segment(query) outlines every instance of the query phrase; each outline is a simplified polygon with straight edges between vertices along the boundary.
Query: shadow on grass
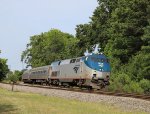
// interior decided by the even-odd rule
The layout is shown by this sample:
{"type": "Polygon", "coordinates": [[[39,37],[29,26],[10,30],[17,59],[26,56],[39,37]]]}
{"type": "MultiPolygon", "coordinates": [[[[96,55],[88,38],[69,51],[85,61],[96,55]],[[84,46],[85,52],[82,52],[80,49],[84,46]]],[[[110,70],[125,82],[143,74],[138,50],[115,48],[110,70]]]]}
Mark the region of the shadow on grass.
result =
{"type": "Polygon", "coordinates": [[[16,110],[17,110],[14,105],[2,104],[0,104],[0,114],[4,113],[8,113],[8,114],[16,110]]]}

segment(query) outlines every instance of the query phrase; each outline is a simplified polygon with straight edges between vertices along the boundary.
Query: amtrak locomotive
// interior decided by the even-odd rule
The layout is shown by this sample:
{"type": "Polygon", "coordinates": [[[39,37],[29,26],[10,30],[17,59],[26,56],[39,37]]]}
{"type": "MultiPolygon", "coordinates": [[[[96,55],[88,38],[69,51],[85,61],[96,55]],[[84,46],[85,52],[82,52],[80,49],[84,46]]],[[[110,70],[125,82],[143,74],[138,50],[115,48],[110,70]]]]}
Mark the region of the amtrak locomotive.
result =
{"type": "Polygon", "coordinates": [[[93,88],[100,89],[106,86],[107,85],[109,85],[110,71],[110,64],[108,59],[104,54],[93,51],[93,52],[82,57],[75,58],[71,59],[56,61],[51,63],[51,65],[34,68],[30,70],[25,71],[22,76],[22,78],[23,82],[40,83],[45,83],[50,85],[65,86],[73,86],[86,87],[90,89],[93,88]]]}

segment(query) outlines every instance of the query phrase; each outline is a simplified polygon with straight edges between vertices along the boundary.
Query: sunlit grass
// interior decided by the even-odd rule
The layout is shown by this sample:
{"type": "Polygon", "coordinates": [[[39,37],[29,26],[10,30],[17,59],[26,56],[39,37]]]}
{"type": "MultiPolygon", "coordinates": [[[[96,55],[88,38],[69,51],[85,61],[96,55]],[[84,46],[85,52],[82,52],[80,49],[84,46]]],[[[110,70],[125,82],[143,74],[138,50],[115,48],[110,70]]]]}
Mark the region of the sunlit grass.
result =
{"type": "Polygon", "coordinates": [[[125,112],[118,108],[110,105],[101,103],[97,103],[83,102],[75,100],[69,100],[61,98],[45,96],[40,95],[36,94],[25,93],[21,92],[13,92],[2,89],[0,89],[0,114],[145,114],[147,113],[139,112],[131,112],[127,111],[125,112]]]}

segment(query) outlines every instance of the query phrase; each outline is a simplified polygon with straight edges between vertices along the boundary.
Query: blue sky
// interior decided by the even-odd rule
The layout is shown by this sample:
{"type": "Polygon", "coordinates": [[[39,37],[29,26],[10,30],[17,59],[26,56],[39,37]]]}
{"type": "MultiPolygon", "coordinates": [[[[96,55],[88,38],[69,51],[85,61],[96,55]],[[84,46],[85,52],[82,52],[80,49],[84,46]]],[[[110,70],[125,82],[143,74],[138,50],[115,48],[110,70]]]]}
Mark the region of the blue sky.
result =
{"type": "Polygon", "coordinates": [[[75,31],[76,25],[81,24],[87,23],[90,21],[89,17],[91,17],[93,13],[93,12],[98,5],[97,0],[0,0],[0,50],[3,52],[0,54],[0,58],[4,58],[8,59],[8,64],[10,69],[13,70],[21,70],[26,66],[22,64],[20,60],[22,51],[24,51],[26,47],[26,44],[29,43],[30,36],[31,36],[42,33],[42,32],[46,32],[53,28],[55,28],[68,33],[75,35],[75,31]]]}

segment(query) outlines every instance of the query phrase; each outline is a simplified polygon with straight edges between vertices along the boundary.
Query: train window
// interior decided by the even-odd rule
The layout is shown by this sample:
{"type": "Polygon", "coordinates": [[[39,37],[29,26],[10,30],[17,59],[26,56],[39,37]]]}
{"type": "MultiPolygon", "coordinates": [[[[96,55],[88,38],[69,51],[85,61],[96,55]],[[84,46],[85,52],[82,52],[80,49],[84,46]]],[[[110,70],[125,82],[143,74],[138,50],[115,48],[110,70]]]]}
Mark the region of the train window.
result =
{"type": "Polygon", "coordinates": [[[52,76],[57,76],[57,72],[52,72],[52,76]]]}
{"type": "Polygon", "coordinates": [[[80,58],[75,60],[77,61],[75,62],[80,62],[80,58]]]}
{"type": "Polygon", "coordinates": [[[46,73],[46,70],[44,70],[43,73],[46,73]]]}
{"type": "Polygon", "coordinates": [[[60,65],[61,61],[59,61],[58,65],[60,65]]]}
{"type": "Polygon", "coordinates": [[[109,60],[107,59],[102,58],[98,58],[92,57],[91,60],[95,62],[103,62],[101,63],[105,62],[109,62],[109,60]]]}
{"type": "Polygon", "coordinates": [[[72,59],[71,61],[70,59],[70,63],[75,63],[76,59],[72,59]]]}
{"type": "Polygon", "coordinates": [[[92,57],[91,60],[95,62],[101,62],[101,59],[99,58],[92,57]]]}
{"type": "Polygon", "coordinates": [[[59,76],[60,75],[60,71],[53,71],[52,74],[52,76],[59,76]]]}

